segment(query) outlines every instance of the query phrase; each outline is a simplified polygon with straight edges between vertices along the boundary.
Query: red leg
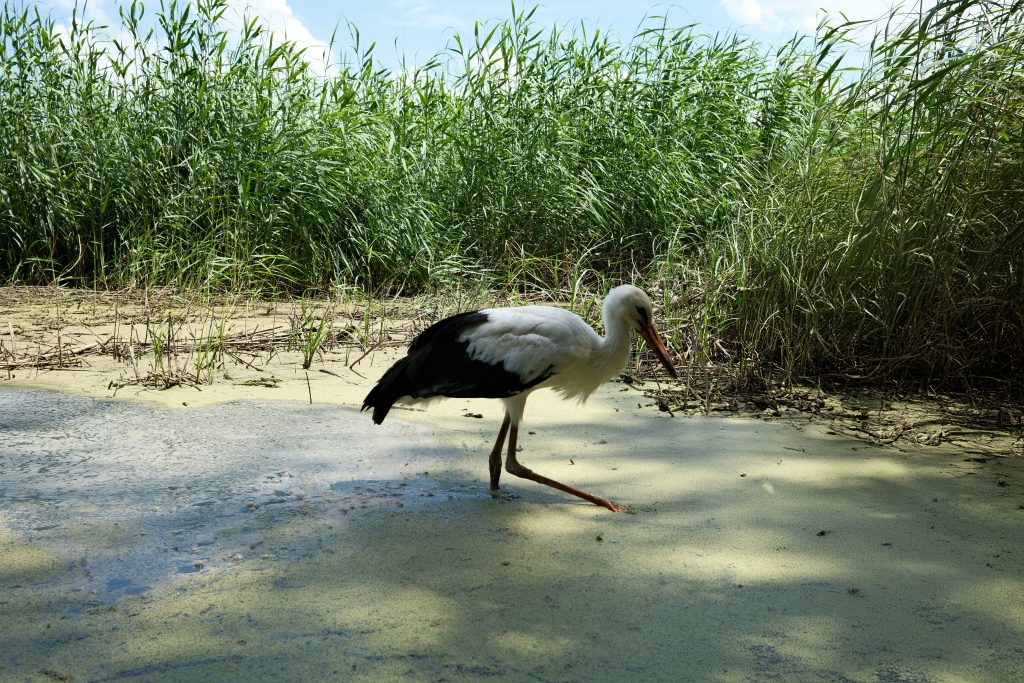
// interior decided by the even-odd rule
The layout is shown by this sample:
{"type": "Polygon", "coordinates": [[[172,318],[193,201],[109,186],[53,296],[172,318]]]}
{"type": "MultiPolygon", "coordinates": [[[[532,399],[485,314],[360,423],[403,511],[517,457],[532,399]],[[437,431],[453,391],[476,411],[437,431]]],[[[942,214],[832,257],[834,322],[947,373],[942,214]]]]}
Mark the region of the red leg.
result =
{"type": "Polygon", "coordinates": [[[587,492],[540,475],[527,468],[518,462],[515,455],[518,425],[511,425],[508,452],[505,468],[510,474],[531,480],[560,490],[579,497],[614,512],[629,512],[629,509],[614,502],[594,495],[587,492]]]}
{"type": "Polygon", "coordinates": [[[492,495],[496,496],[500,489],[499,482],[501,471],[501,457],[504,444],[510,424],[510,418],[507,413],[502,424],[496,441],[489,458],[490,476],[490,486],[492,495]]]}

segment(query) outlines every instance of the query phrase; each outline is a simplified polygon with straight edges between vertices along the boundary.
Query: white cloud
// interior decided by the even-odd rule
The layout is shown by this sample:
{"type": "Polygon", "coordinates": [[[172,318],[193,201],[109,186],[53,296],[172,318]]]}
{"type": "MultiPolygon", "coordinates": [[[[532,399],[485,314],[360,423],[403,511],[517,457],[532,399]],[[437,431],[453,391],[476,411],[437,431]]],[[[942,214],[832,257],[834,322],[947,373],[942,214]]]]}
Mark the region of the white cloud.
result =
{"type": "Polygon", "coordinates": [[[228,30],[238,33],[245,17],[259,17],[278,43],[287,40],[304,50],[303,55],[315,74],[322,76],[332,75],[336,69],[332,61],[326,40],[318,39],[296,15],[287,0],[229,0],[231,11],[224,14],[228,30]]]}
{"type": "MultiPolygon", "coordinates": [[[[851,20],[873,20],[887,14],[893,6],[905,4],[899,0],[807,0],[720,0],[721,5],[731,19],[744,27],[772,34],[802,33],[813,34],[824,14],[840,20],[840,13],[851,20]]],[[[924,3],[928,6],[934,5],[934,0],[924,3]]]]}
{"type": "Polygon", "coordinates": [[[778,32],[783,26],[783,21],[770,0],[722,0],[722,4],[729,17],[745,26],[751,26],[773,33],[778,32]]]}
{"type": "MultiPolygon", "coordinates": [[[[228,0],[229,10],[222,19],[222,27],[235,37],[239,35],[245,17],[259,17],[269,34],[274,36],[275,45],[287,40],[304,50],[304,56],[314,73],[321,75],[332,75],[335,71],[326,41],[315,36],[309,28],[297,17],[288,0],[228,0]]],[[[42,0],[39,7],[50,12],[56,21],[55,27],[59,35],[67,39],[72,11],[77,6],[77,20],[81,23],[92,21],[97,25],[107,27],[103,34],[109,37],[127,38],[127,34],[121,29],[117,0],[100,0],[88,2],[72,0],[42,0]]],[[[145,13],[151,20],[155,15],[155,11],[148,5],[145,13]]]]}
{"type": "Polygon", "coordinates": [[[472,25],[473,20],[447,9],[440,9],[436,3],[425,0],[392,0],[389,4],[393,12],[390,16],[384,19],[384,23],[391,25],[427,29],[454,29],[459,30],[468,25],[472,25]]]}
{"type": "Polygon", "coordinates": [[[55,20],[54,27],[61,40],[69,40],[72,14],[76,11],[76,21],[78,25],[92,24],[98,27],[118,28],[119,24],[112,19],[117,17],[117,7],[108,8],[104,2],[78,3],[77,9],[75,0],[48,0],[39,4],[42,11],[50,11],[55,20]]]}

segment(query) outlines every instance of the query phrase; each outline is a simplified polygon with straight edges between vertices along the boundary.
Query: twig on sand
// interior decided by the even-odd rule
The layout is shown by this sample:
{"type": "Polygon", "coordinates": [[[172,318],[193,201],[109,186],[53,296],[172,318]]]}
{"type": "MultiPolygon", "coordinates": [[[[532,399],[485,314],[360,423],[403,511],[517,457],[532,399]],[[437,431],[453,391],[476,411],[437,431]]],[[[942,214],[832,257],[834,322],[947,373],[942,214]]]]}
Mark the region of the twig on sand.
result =
{"type": "Polygon", "coordinates": [[[349,365],[349,369],[351,369],[368,355],[374,351],[382,345],[384,340],[379,340],[365,351],[359,358],[349,365]]]}

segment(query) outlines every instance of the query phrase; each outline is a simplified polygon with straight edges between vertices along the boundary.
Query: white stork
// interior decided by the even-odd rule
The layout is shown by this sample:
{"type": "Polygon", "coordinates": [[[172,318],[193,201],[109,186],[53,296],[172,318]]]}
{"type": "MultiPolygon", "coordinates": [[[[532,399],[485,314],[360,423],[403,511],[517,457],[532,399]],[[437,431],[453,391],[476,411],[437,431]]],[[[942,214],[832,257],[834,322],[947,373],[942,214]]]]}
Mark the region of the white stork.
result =
{"type": "Polygon", "coordinates": [[[362,410],[373,409],[372,420],[380,425],[394,403],[408,403],[440,397],[478,397],[503,399],[506,414],[490,457],[491,493],[498,496],[502,449],[507,435],[509,440],[505,469],[511,474],[551,486],[617,512],[629,511],[624,506],[542,476],[523,466],[516,459],[517,433],[528,395],[539,388],[551,388],[582,402],[600,385],[622,372],[629,359],[631,330],[637,331],[649,344],[672,377],[677,376],[662,339],[653,322],[653,303],[643,291],[628,284],[611,289],[602,306],[606,337],[601,337],[577,315],[563,309],[549,306],[529,306],[481,310],[458,314],[433,324],[416,337],[410,345],[407,356],[394,363],[364,399],[362,410]]]}

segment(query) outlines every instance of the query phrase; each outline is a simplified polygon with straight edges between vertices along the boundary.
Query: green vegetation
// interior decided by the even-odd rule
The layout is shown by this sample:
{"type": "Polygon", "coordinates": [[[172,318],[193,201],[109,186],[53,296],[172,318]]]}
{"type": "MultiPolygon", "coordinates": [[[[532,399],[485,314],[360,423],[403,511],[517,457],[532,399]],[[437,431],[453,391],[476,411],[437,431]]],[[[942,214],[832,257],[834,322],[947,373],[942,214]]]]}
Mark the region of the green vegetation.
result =
{"type": "Polygon", "coordinates": [[[1024,365],[1024,2],[947,0],[918,15],[821,28],[816,42],[794,40],[774,53],[735,36],[704,37],[696,29],[653,23],[624,45],[599,32],[542,29],[513,7],[511,19],[453,38],[447,50],[426,64],[395,73],[381,68],[352,26],[353,46],[331,77],[317,77],[292,44],[275,44],[256,21],[230,37],[221,26],[226,6],[217,0],[162,4],[154,20],[132,3],[113,30],[74,21],[65,34],[38,12],[4,6],[0,34],[0,280],[116,288],[169,284],[200,290],[300,291],[342,284],[375,293],[480,286],[554,291],[593,316],[592,295],[621,280],[634,280],[659,294],[676,346],[695,348],[694,362],[727,358],[745,371],[782,368],[787,380],[812,373],[878,381],[911,378],[933,384],[1021,378],[1024,365]],[[853,35],[874,35],[867,57],[850,47],[853,35]]]}

